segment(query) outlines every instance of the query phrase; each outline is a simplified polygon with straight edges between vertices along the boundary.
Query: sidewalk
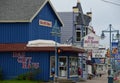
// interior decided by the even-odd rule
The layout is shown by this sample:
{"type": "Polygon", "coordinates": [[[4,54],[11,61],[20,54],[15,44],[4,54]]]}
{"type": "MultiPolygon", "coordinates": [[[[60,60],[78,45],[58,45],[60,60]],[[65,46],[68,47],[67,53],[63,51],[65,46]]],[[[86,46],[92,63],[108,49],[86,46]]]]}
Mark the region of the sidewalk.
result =
{"type": "Polygon", "coordinates": [[[103,77],[96,77],[90,80],[88,80],[84,82],[76,82],[79,83],[108,83],[108,78],[107,74],[103,75],[101,76],[103,77]]]}

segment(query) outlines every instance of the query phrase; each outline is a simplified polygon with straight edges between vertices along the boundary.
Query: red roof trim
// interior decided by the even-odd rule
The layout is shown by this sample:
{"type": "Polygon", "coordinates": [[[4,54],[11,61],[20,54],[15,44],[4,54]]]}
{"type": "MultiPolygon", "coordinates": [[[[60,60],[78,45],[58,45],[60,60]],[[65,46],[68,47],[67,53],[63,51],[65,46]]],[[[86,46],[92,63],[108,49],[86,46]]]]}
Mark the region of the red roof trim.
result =
{"type": "MultiPolygon", "coordinates": [[[[55,47],[54,46],[52,47],[48,47],[50,46],[46,47],[27,47],[26,44],[0,44],[0,52],[4,52],[13,51],[55,51],[55,47]]],[[[64,51],[72,52],[83,53],[86,51],[83,49],[78,48],[71,46],[66,46],[68,47],[64,46],[60,46],[62,47],[58,47],[60,48],[64,51]]]]}

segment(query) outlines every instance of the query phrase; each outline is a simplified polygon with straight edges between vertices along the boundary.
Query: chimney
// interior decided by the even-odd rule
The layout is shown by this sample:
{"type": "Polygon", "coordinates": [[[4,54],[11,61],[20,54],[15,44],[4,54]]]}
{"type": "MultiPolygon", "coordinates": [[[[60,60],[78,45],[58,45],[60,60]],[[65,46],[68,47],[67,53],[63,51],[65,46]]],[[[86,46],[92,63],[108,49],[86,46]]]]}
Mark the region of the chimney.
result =
{"type": "Polygon", "coordinates": [[[73,11],[74,13],[78,13],[79,11],[78,4],[80,4],[80,2],[81,1],[77,0],[77,5],[73,7],[73,11]]]}
{"type": "Polygon", "coordinates": [[[86,15],[92,18],[92,12],[87,12],[86,15]]]}
{"type": "Polygon", "coordinates": [[[77,0],[77,3],[80,3],[80,0],[77,0]]]}

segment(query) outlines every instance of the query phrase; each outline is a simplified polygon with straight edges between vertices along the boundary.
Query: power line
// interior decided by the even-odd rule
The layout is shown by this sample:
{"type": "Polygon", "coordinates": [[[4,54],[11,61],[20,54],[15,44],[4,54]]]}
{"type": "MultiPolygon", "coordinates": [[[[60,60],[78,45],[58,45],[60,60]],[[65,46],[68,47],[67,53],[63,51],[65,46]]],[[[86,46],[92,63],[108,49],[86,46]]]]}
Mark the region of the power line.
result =
{"type": "Polygon", "coordinates": [[[120,6],[120,4],[109,1],[104,0],[100,0],[105,2],[108,3],[113,4],[119,6],[120,6]]]}

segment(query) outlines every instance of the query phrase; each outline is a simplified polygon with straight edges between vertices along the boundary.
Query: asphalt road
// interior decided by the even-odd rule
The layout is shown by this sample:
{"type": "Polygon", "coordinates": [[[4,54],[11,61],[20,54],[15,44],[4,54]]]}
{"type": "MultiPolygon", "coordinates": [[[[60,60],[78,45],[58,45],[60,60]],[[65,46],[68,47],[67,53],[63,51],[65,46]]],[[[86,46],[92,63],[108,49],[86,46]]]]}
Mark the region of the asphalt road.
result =
{"type": "Polygon", "coordinates": [[[90,80],[88,80],[84,82],[76,82],[79,83],[108,83],[108,79],[107,74],[103,75],[101,76],[103,77],[96,77],[90,80]]]}

